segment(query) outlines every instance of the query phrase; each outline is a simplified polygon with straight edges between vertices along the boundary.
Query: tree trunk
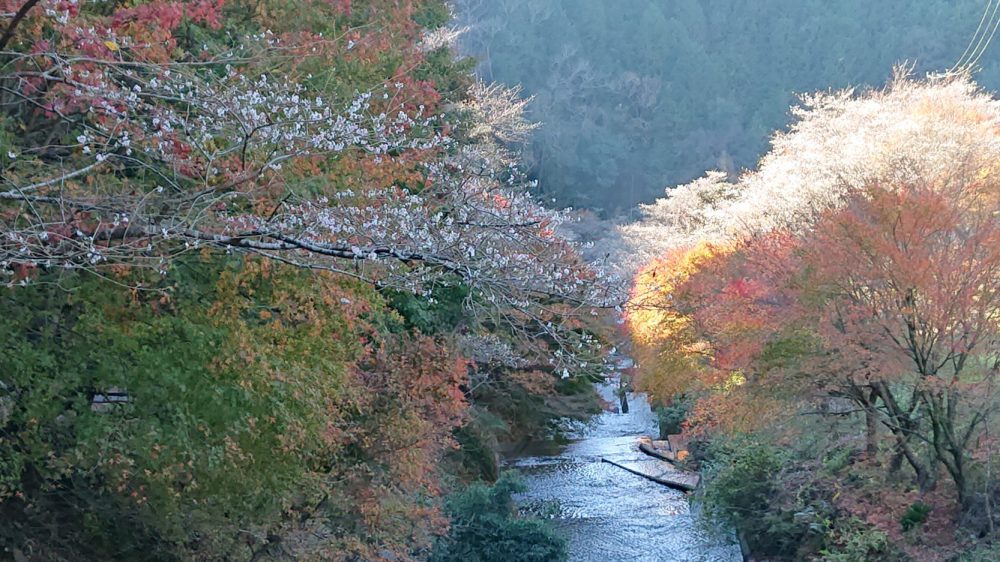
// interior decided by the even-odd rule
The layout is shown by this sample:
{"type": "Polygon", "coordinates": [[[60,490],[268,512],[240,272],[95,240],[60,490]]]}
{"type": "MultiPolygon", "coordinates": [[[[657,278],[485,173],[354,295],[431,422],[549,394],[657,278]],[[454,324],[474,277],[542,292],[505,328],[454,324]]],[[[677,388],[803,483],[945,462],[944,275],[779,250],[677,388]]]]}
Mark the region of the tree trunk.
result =
{"type": "Polygon", "coordinates": [[[878,423],[877,414],[875,410],[875,404],[877,396],[873,389],[865,406],[866,438],[866,454],[870,462],[875,462],[878,452],[877,433],[878,423]]]}
{"type": "Polygon", "coordinates": [[[909,409],[901,408],[891,391],[883,381],[872,386],[873,392],[877,394],[887,409],[887,420],[882,420],[895,438],[895,455],[890,466],[890,471],[898,470],[904,458],[915,472],[916,481],[921,491],[926,491],[932,488],[934,484],[931,470],[922,463],[915,452],[910,448],[909,441],[915,430],[916,422],[912,419],[913,409],[912,404],[909,409]]]}

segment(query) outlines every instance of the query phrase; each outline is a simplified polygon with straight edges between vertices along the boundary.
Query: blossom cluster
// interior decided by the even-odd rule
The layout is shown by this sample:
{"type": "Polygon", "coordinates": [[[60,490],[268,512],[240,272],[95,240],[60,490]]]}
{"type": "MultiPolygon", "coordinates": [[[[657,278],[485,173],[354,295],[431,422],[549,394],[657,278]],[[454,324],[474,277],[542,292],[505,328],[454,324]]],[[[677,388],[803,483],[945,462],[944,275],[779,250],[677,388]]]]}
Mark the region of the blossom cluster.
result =
{"type": "Polygon", "coordinates": [[[285,47],[268,33],[243,38],[245,45],[211,61],[128,60],[140,47],[113,29],[80,28],[67,25],[82,53],[44,43],[13,66],[10,77],[43,106],[54,123],[69,119],[76,125],[71,144],[56,147],[37,144],[14,156],[0,200],[4,204],[0,264],[10,282],[24,282],[34,268],[97,268],[114,264],[152,267],[166,274],[174,257],[201,247],[252,253],[300,266],[341,272],[429,297],[438,285],[461,283],[471,291],[470,314],[495,326],[503,325],[522,340],[575,351],[542,356],[541,361],[576,371],[594,366],[600,344],[579,326],[580,315],[593,316],[624,301],[622,287],[601,267],[586,262],[561,227],[568,215],[544,207],[529,192],[531,185],[504,144],[524,139],[533,127],[522,117],[526,103],[515,90],[476,84],[453,114],[441,116],[422,104],[405,101],[406,77],[342,100],[316,88],[310,75],[281,74],[245,55],[285,47]],[[301,166],[333,166],[338,160],[367,162],[376,168],[346,186],[301,190],[294,187],[301,166]],[[378,166],[419,168],[420,186],[376,180],[378,166]],[[71,151],[60,167],[37,164],[49,150],[71,151]]]}
{"type": "Polygon", "coordinates": [[[947,176],[964,175],[972,179],[1000,156],[1000,143],[992,131],[1000,120],[1000,103],[979,89],[967,77],[950,75],[930,78],[927,82],[916,82],[901,74],[883,90],[859,93],[851,90],[813,94],[802,98],[802,104],[792,110],[796,120],[787,131],[775,135],[771,150],[756,168],[733,181],[722,172],[713,172],[687,185],[668,188],[665,197],[643,207],[644,219],[624,228],[625,238],[633,243],[630,251],[646,261],[670,249],[689,246],[698,241],[718,242],[785,228],[796,230],[807,228],[823,212],[841,206],[848,194],[890,177],[901,184],[931,181],[948,181],[947,176]]]}

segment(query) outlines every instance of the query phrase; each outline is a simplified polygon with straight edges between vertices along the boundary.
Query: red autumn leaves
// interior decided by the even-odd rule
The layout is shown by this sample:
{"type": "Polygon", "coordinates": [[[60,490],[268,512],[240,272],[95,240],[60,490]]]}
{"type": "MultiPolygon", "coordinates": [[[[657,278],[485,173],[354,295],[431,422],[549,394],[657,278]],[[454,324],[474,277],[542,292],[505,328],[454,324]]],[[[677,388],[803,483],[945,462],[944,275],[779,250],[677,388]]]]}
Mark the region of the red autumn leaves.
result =
{"type": "Polygon", "coordinates": [[[726,241],[677,248],[639,274],[629,317],[641,362],[639,385],[668,401],[672,393],[687,392],[702,397],[694,422],[745,427],[748,413],[758,429],[774,422],[773,401],[780,401],[787,416],[806,406],[844,399],[882,422],[887,443],[907,458],[922,486],[929,485],[938,467],[950,476],[960,500],[967,498],[969,467],[984,426],[998,398],[996,387],[1000,355],[1000,216],[1000,179],[990,162],[995,161],[997,104],[966,85],[932,80],[926,83],[900,82],[886,90],[853,98],[833,96],[803,118],[806,125],[778,141],[784,146],[808,151],[802,142],[822,133],[824,121],[828,135],[851,135],[844,123],[882,108],[881,121],[913,123],[914,135],[869,133],[868,155],[841,164],[837,138],[815,138],[827,149],[824,174],[799,168],[814,165],[823,154],[782,151],[767,156],[761,172],[748,173],[736,186],[732,208],[748,216],[767,212],[766,226],[706,225],[705,232],[727,231],[726,241]],[[805,200],[814,186],[777,185],[773,170],[784,169],[790,178],[830,178],[826,192],[805,200]],[[920,128],[938,120],[934,133],[952,141],[939,151],[914,149],[926,141],[920,128]],[[785,192],[784,200],[801,206],[775,210],[773,197],[759,197],[758,191],[785,192]],[[751,203],[766,200],[757,211],[747,211],[751,203]],[[757,415],[746,405],[760,403],[757,415]]]}

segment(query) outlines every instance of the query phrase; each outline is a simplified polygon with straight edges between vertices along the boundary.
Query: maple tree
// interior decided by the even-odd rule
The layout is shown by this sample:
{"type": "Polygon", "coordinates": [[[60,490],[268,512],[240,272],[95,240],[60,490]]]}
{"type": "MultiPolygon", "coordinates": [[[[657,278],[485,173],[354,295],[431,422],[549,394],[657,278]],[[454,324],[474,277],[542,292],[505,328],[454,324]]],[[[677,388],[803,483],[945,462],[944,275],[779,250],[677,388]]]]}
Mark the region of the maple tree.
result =
{"type": "MultiPolygon", "coordinates": [[[[758,169],[731,183],[716,174],[694,183],[651,208],[640,229],[664,228],[654,243],[669,250],[638,274],[628,312],[629,326],[642,358],[637,384],[663,402],[682,392],[698,398],[686,422],[688,431],[721,434],[751,433],[771,428],[784,435],[809,427],[796,416],[819,415],[857,430],[869,467],[881,467],[883,480],[907,466],[920,493],[931,494],[944,476],[950,483],[944,488],[960,510],[988,508],[993,493],[988,468],[994,456],[988,429],[1000,400],[997,390],[998,357],[997,284],[998,189],[996,176],[998,103],[960,75],[918,81],[901,77],[883,91],[830,93],[811,97],[790,131],[779,136],[758,169]],[[685,200],[695,206],[676,216],[662,214],[685,200]]],[[[854,505],[845,493],[844,510],[854,505]]]]}
{"type": "Polygon", "coordinates": [[[820,331],[827,346],[834,349],[842,367],[879,400],[885,423],[896,438],[896,446],[922,480],[933,479],[933,472],[912,449],[914,442],[921,439],[930,445],[934,459],[942,464],[954,481],[960,501],[966,502],[969,492],[968,474],[972,442],[996,405],[996,379],[998,366],[997,273],[1000,264],[996,241],[1000,230],[991,208],[995,206],[996,186],[988,175],[978,182],[939,182],[902,186],[893,190],[876,187],[853,198],[843,210],[818,223],[815,244],[804,260],[814,269],[817,288],[827,294],[820,331]]]}
{"type": "Polygon", "coordinates": [[[640,367],[636,383],[656,400],[665,401],[676,395],[696,389],[707,367],[706,359],[710,352],[708,345],[698,334],[690,309],[682,304],[688,296],[682,293],[684,284],[708,261],[725,250],[704,244],[694,248],[677,250],[650,263],[637,275],[628,310],[628,326],[634,346],[633,354],[640,367]]]}

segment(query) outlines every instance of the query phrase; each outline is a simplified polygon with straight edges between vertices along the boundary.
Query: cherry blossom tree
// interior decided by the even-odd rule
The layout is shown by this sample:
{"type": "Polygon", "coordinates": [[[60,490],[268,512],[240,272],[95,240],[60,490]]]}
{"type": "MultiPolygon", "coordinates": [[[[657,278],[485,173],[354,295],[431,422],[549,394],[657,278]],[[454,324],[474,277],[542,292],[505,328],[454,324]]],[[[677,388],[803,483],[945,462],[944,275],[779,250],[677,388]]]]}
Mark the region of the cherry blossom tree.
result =
{"type": "MultiPolygon", "coordinates": [[[[0,81],[9,131],[19,130],[23,141],[6,145],[0,192],[0,274],[7,283],[28,283],[35,271],[65,268],[103,273],[114,267],[150,267],[165,272],[181,254],[206,250],[256,255],[307,268],[333,271],[429,296],[435,286],[460,283],[470,287],[469,309],[490,326],[506,326],[525,341],[544,340],[558,347],[597,350],[571,318],[614,304],[617,295],[601,270],[584,262],[557,228],[564,217],[539,205],[525,190],[526,182],[501,145],[523,140],[533,127],[522,118],[524,104],[515,91],[478,85],[449,113],[434,90],[400,70],[397,78],[354,93],[338,92],[313,72],[333,55],[366,57],[364,38],[354,29],[333,37],[315,33],[259,33],[237,36],[222,29],[223,2],[204,0],[188,6],[163,1],[109,10],[77,2],[52,0],[8,5],[0,81]],[[184,26],[194,26],[228,44],[228,50],[177,49],[184,26]],[[343,170],[355,170],[354,181],[343,181],[343,170]]],[[[418,46],[405,55],[417,65],[426,54],[418,46]]]]}
{"type": "Polygon", "coordinates": [[[901,67],[887,86],[882,90],[821,92],[802,96],[800,105],[791,109],[795,120],[786,131],[776,133],[771,148],[754,170],[747,171],[732,182],[723,172],[713,172],[689,184],[666,189],[666,196],[643,208],[644,218],[623,228],[633,254],[646,257],[703,240],[720,241],[785,228],[794,230],[806,228],[825,210],[841,206],[846,195],[875,181],[905,181],[942,174],[946,169],[956,177],[978,173],[1000,154],[1000,145],[991,127],[1000,116],[1000,104],[964,75],[935,76],[923,81],[912,80],[901,67]]]}

